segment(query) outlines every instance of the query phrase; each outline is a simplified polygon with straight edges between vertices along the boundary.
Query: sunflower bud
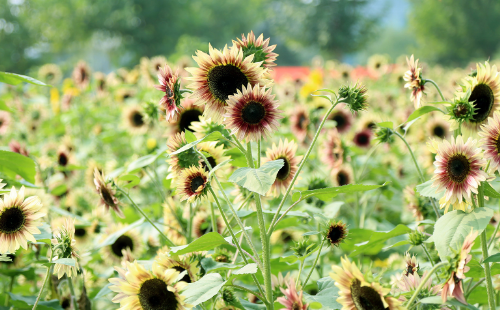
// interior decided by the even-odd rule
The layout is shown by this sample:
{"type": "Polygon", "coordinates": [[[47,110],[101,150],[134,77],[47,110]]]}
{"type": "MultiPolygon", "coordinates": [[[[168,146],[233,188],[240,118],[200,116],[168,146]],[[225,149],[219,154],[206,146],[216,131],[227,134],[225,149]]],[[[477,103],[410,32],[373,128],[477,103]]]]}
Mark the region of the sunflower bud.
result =
{"type": "Polygon", "coordinates": [[[294,243],[296,244],[291,248],[294,252],[294,255],[298,257],[302,257],[307,255],[313,251],[315,247],[315,244],[310,244],[308,239],[304,239],[304,240],[294,243]]]}
{"type": "Polygon", "coordinates": [[[225,304],[233,307],[230,308],[222,308],[225,309],[233,309],[234,306],[234,308],[239,309],[245,309],[232,289],[226,287],[222,289],[222,298],[225,304]]]}
{"type": "Polygon", "coordinates": [[[377,127],[376,131],[375,132],[376,140],[377,140],[381,143],[385,142],[390,144],[394,142],[394,138],[392,137],[393,133],[393,132],[390,128],[382,127],[377,127]]]}
{"type": "Polygon", "coordinates": [[[348,233],[347,225],[341,221],[333,221],[329,223],[329,225],[323,230],[323,234],[324,238],[329,240],[332,246],[336,246],[338,247],[344,240],[347,237],[348,233]]]}
{"type": "Polygon", "coordinates": [[[354,86],[342,86],[339,90],[339,102],[343,102],[348,106],[352,113],[360,111],[366,110],[367,106],[367,97],[366,93],[367,89],[364,85],[356,83],[354,86]]]}
{"type": "Polygon", "coordinates": [[[417,229],[409,234],[410,243],[414,246],[418,246],[422,244],[425,240],[425,236],[420,232],[417,229]]]}
{"type": "Polygon", "coordinates": [[[474,102],[469,102],[469,98],[471,93],[469,89],[462,97],[456,98],[451,104],[448,108],[448,112],[447,113],[451,119],[455,121],[460,124],[464,122],[473,120],[475,115],[477,114],[474,102]]]}

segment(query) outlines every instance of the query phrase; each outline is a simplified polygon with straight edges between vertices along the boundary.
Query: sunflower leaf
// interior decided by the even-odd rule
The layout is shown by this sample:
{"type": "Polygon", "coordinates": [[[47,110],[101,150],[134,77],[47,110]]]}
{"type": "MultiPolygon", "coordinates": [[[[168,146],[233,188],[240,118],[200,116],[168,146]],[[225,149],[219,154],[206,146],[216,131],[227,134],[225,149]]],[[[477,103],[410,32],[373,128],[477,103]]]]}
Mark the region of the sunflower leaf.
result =
{"type": "Polygon", "coordinates": [[[416,186],[417,191],[421,196],[426,197],[433,198],[439,200],[443,197],[444,193],[443,191],[437,192],[435,187],[432,187],[433,181],[434,180],[430,180],[426,182],[416,186]]]}
{"type": "Polygon", "coordinates": [[[118,180],[125,181],[127,182],[128,181],[123,187],[127,188],[131,188],[135,186],[140,183],[140,178],[135,175],[131,174],[126,174],[128,175],[124,175],[118,178],[118,180]]]}
{"type": "Polygon", "coordinates": [[[217,141],[224,137],[223,136],[219,131],[215,131],[202,138],[187,144],[180,148],[176,151],[169,154],[169,156],[172,156],[183,152],[193,147],[199,143],[207,141],[217,141]]]}
{"type": "Polygon", "coordinates": [[[199,304],[208,300],[217,294],[227,281],[224,281],[221,275],[217,273],[211,273],[205,275],[199,280],[193,283],[188,284],[186,288],[183,292],[183,294],[186,298],[186,303],[195,306],[199,304]]]}
{"type": "Polygon", "coordinates": [[[377,126],[386,128],[393,129],[394,127],[393,122],[387,121],[385,122],[383,122],[377,123],[377,126]]]}
{"type": "Polygon", "coordinates": [[[270,189],[276,178],[278,172],[284,165],[284,159],[279,159],[272,161],[266,163],[259,168],[250,168],[246,167],[237,169],[229,178],[228,181],[235,183],[251,191],[259,194],[265,196],[270,189]]]}
{"type": "Polygon", "coordinates": [[[27,181],[31,183],[35,183],[35,173],[36,175],[35,165],[34,161],[30,158],[20,154],[13,152],[0,150],[0,172],[2,172],[9,176],[15,177],[17,175],[21,176],[27,181]]]}
{"type": "Polygon", "coordinates": [[[492,209],[485,207],[481,208],[476,208],[469,213],[459,210],[452,211],[447,213],[436,222],[432,238],[440,257],[444,259],[452,254],[450,247],[455,248],[460,248],[466,236],[473,231],[480,233],[485,229],[494,213],[492,209]]]}
{"type": "Polygon", "coordinates": [[[432,106],[424,106],[414,111],[408,118],[405,123],[412,122],[410,121],[415,120],[424,115],[431,112],[437,111],[444,112],[439,109],[439,108],[432,106]]]}
{"type": "Polygon", "coordinates": [[[12,111],[6,104],[3,100],[0,100],[0,110],[2,110],[10,112],[12,111]]]}
{"type": "Polygon", "coordinates": [[[363,253],[368,250],[385,243],[388,240],[394,237],[400,236],[411,232],[411,229],[404,225],[400,224],[390,231],[381,231],[373,232],[370,237],[370,240],[357,245],[354,250],[349,256],[353,257],[363,253]]]}
{"type": "Polygon", "coordinates": [[[339,296],[339,288],[336,287],[332,278],[328,277],[318,279],[317,283],[319,292],[315,295],[311,295],[306,293],[304,295],[306,302],[311,303],[320,303],[323,307],[313,307],[316,309],[324,309],[328,310],[339,309],[343,307],[336,300],[339,296]]]}
{"type": "Polygon", "coordinates": [[[44,83],[31,77],[13,73],[5,72],[0,72],[0,82],[1,82],[12,85],[17,85],[23,82],[26,82],[35,85],[51,87],[53,86],[44,83]]]}
{"type": "MultiPolygon", "coordinates": [[[[8,292],[10,296],[11,300],[11,304],[13,305],[15,309],[31,309],[36,302],[37,296],[24,296],[15,294],[8,292]]],[[[40,301],[37,306],[37,309],[44,310],[63,310],[58,299],[54,299],[47,301],[40,301]]]]}
{"type": "Polygon", "coordinates": [[[379,188],[389,184],[391,182],[385,182],[384,184],[380,185],[351,184],[342,186],[324,188],[320,189],[310,190],[299,192],[295,192],[292,196],[292,201],[295,202],[299,200],[303,200],[313,196],[318,198],[322,200],[327,200],[337,196],[338,194],[345,193],[363,192],[379,188]]]}
{"type": "Polygon", "coordinates": [[[500,198],[500,193],[499,193],[487,182],[482,182],[482,183],[484,190],[484,194],[489,197],[494,198],[500,198]]]}
{"type": "Polygon", "coordinates": [[[185,254],[193,252],[213,250],[216,247],[223,245],[230,245],[221,235],[216,232],[211,232],[204,235],[187,245],[179,246],[171,248],[171,253],[175,253],[177,255],[185,254]]]}
{"type": "Polygon", "coordinates": [[[484,263],[500,262],[500,253],[495,253],[497,254],[494,254],[490,256],[485,260],[484,259],[484,263]]]}

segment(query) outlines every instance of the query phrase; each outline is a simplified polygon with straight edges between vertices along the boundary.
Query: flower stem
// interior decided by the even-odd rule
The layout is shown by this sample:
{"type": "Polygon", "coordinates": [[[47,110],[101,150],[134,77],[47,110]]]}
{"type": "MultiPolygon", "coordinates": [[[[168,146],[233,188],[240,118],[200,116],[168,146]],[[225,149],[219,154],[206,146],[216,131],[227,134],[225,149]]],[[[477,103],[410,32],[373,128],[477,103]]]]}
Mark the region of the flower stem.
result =
{"type": "Polygon", "coordinates": [[[442,100],[445,101],[446,101],[438,85],[433,80],[429,79],[425,79],[425,82],[429,82],[435,86],[435,87],[438,91],[442,100]]]}
{"type": "Polygon", "coordinates": [[[310,145],[299,166],[293,178],[284,195],[272,220],[267,233],[270,236],[272,232],[272,229],[276,220],[277,220],[281,210],[288,196],[298,177],[314,146],[327,119],[330,114],[337,105],[339,100],[337,98],[334,104],[332,101],[332,105],[325,115],[317,130],[315,135],[310,145]]]}
{"type": "Polygon", "coordinates": [[[189,244],[192,240],[192,228],[193,216],[194,216],[193,212],[192,203],[189,203],[189,218],[187,232],[187,241],[189,244]]]}
{"type": "Polygon", "coordinates": [[[431,275],[439,268],[447,264],[449,262],[441,262],[433,267],[430,271],[430,272],[426,274],[426,276],[422,279],[420,284],[417,288],[413,295],[406,305],[408,307],[410,307],[417,297],[424,285],[426,285],[431,275]]]}
{"type": "Polygon", "coordinates": [[[303,287],[306,287],[307,283],[315,268],[319,259],[321,252],[322,249],[326,240],[327,239],[323,239],[319,249],[318,252],[318,253],[314,262],[309,273],[306,278],[304,282],[303,287]]]}
{"type": "Polygon", "coordinates": [[[376,145],[371,148],[366,156],[366,159],[361,169],[358,177],[357,178],[358,182],[362,180],[363,178],[364,172],[368,164],[370,158],[374,153],[376,149],[377,149],[380,144],[381,143],[377,143],[376,145]]]}
{"type": "Polygon", "coordinates": [[[32,309],[33,310],[35,310],[36,309],[41,297],[42,293],[51,274],[51,272],[53,265],[51,264],[52,262],[54,252],[55,251],[51,250],[51,255],[49,260],[49,264],[51,265],[48,266],[44,281],[41,288],[36,300],[36,301],[32,309]]]}
{"type": "Polygon", "coordinates": [[[497,234],[499,230],[500,226],[500,221],[499,221],[496,226],[494,231],[490,238],[490,240],[489,240],[487,248],[489,249],[490,248],[492,244],[495,239],[495,237],[497,234]]]}
{"type": "Polygon", "coordinates": [[[71,298],[73,303],[73,306],[75,310],[79,310],[79,308],[76,299],[77,299],[76,296],[72,282],[72,279],[70,278],[68,278],[68,282],[71,294],[71,298]]]}
{"type": "Polygon", "coordinates": [[[116,188],[125,195],[129,200],[137,211],[151,224],[166,241],[168,246],[170,247],[174,247],[175,245],[149,218],[136,204],[128,194],[123,190],[119,187],[116,188]]]}
{"type": "Polygon", "coordinates": [[[212,228],[212,232],[218,232],[218,227],[215,215],[214,204],[212,203],[210,204],[211,208],[211,216],[212,228]]]}
{"type": "MultiPolygon", "coordinates": [[[[412,150],[410,146],[406,140],[401,134],[396,131],[393,131],[405,144],[410,153],[414,163],[415,167],[416,167],[420,177],[422,183],[426,182],[425,181],[425,178],[420,168],[412,150]]],[[[438,209],[433,198],[430,198],[431,203],[435,212],[437,219],[441,218],[440,217],[440,214],[438,209]]]]}
{"type": "MultiPolygon", "coordinates": [[[[488,303],[490,309],[496,309],[494,293],[491,276],[490,265],[489,263],[484,263],[484,269],[486,281],[486,286],[488,297],[488,303]]],[[[483,261],[488,258],[488,247],[486,233],[486,228],[480,235],[481,246],[483,257],[483,261]]],[[[478,187],[478,201],[479,207],[484,207],[484,183],[478,187]]]]}
{"type": "MultiPolygon", "coordinates": [[[[10,278],[9,287],[9,292],[12,292],[13,287],[15,279],[15,276],[11,276],[10,278]]],[[[10,295],[8,294],[6,294],[5,303],[4,302],[5,307],[8,307],[10,299],[10,295]]]]}
{"type": "MultiPolygon", "coordinates": [[[[430,262],[433,267],[435,266],[435,264],[431,257],[429,252],[428,251],[428,250],[425,245],[425,244],[422,243],[421,245],[423,249],[426,254],[426,255],[430,262]]],[[[441,281],[441,280],[437,273],[436,276],[439,281],[441,281]]]]}
{"type": "Polygon", "coordinates": [[[301,260],[300,263],[299,271],[297,277],[295,284],[295,285],[297,288],[300,281],[300,277],[303,269],[305,259],[303,260],[301,260]]]}

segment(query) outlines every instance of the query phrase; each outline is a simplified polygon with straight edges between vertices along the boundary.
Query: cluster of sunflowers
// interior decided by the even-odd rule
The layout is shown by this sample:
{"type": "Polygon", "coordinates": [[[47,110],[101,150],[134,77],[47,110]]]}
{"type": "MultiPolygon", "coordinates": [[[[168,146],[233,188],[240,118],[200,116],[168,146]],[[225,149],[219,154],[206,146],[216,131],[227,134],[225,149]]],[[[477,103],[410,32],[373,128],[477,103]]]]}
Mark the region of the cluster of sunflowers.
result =
{"type": "Polygon", "coordinates": [[[500,166],[500,74],[488,63],[474,65],[473,70],[420,66],[413,56],[391,63],[385,55],[373,55],[365,68],[314,58],[312,67],[295,70],[276,67],[277,56],[269,40],[250,32],[221,49],[213,48],[171,63],[164,57],[143,58],[138,66],[107,74],[93,73],[84,61],[77,64],[68,78],[56,64],[40,66],[37,79],[0,72],[0,117],[0,178],[0,253],[1,309],[276,309],[493,309],[500,304],[499,187],[494,181],[500,166]]]}

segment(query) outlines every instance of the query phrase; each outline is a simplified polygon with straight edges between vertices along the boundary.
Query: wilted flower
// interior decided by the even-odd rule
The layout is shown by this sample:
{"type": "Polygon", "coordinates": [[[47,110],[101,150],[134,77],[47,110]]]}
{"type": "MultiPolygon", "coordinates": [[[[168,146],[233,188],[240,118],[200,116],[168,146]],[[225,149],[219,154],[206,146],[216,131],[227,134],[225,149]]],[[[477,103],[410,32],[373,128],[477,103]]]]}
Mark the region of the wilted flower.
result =
{"type": "Polygon", "coordinates": [[[416,110],[420,107],[422,95],[423,95],[424,89],[425,80],[422,79],[421,74],[421,68],[418,67],[418,58],[415,62],[413,54],[409,60],[407,57],[407,62],[410,69],[404,74],[404,79],[407,83],[404,86],[412,91],[410,97],[413,102],[416,110]]]}
{"type": "Polygon", "coordinates": [[[116,191],[113,189],[112,185],[105,181],[104,176],[96,167],[94,173],[94,182],[97,191],[101,198],[101,200],[105,207],[108,212],[110,208],[114,210],[117,215],[122,218],[125,217],[119,205],[119,202],[115,195],[116,195],[116,191]]]}
{"type": "Polygon", "coordinates": [[[54,239],[52,239],[52,249],[55,255],[54,254],[53,260],[69,258],[74,260],[74,266],[70,266],[66,264],[62,264],[56,263],[54,267],[54,271],[58,276],[59,279],[66,274],[70,278],[77,275],[79,267],[78,261],[79,257],[77,247],[76,249],[75,232],[74,219],[70,218],[67,218],[64,223],[62,228],[61,228],[54,233],[54,239]]]}

